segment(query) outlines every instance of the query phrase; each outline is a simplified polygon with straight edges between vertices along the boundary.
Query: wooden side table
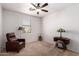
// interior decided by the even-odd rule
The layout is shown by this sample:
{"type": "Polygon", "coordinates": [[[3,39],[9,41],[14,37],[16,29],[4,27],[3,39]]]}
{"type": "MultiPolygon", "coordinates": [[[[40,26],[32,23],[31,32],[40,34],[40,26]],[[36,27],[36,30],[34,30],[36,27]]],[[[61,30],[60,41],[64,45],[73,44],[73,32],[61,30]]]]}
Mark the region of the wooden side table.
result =
{"type": "Polygon", "coordinates": [[[64,49],[68,49],[67,48],[66,44],[67,46],[70,42],[70,39],[69,38],[61,37],[54,37],[54,41],[56,42],[56,47],[64,49]],[[63,47],[59,47],[58,44],[61,44],[62,46],[63,47]]]}

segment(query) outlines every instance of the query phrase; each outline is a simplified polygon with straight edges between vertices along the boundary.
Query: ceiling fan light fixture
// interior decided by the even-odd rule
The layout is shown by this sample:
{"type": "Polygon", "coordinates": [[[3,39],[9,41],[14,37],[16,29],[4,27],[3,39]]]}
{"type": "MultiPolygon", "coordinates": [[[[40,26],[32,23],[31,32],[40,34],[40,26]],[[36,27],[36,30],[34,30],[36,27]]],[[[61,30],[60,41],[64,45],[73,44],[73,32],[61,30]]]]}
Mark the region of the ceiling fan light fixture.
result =
{"type": "Polygon", "coordinates": [[[42,11],[40,9],[36,9],[37,12],[42,11]]]}

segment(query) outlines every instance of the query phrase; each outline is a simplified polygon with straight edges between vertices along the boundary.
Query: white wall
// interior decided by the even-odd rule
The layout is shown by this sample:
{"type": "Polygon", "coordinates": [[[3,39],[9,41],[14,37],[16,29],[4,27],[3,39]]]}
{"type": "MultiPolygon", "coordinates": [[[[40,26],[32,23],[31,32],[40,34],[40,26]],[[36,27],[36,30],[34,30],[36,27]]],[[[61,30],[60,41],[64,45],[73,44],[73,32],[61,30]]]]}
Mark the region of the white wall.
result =
{"type": "Polygon", "coordinates": [[[42,23],[43,27],[42,34],[44,41],[50,42],[51,43],[55,43],[53,41],[53,37],[58,36],[59,36],[59,32],[58,34],[57,29],[59,29],[61,27],[65,29],[66,31],[67,32],[63,33],[63,37],[67,37],[71,39],[70,42],[69,46],[68,44],[68,49],[78,52],[79,52],[79,4],[72,6],[63,10],[64,11],[60,11],[56,13],[53,13],[44,17],[42,21],[44,21],[42,23]]]}
{"type": "Polygon", "coordinates": [[[0,4],[0,50],[1,52],[1,47],[2,41],[1,43],[2,39],[2,8],[0,4]]]}
{"type": "Polygon", "coordinates": [[[32,24],[31,25],[31,33],[22,33],[22,38],[25,38],[26,39],[26,43],[30,42],[37,41],[38,37],[40,34],[40,18],[31,16],[24,14],[12,11],[4,9],[3,10],[3,37],[4,35],[3,39],[4,37],[3,44],[5,46],[4,42],[5,43],[7,39],[6,38],[6,33],[12,32],[16,32],[15,33],[18,39],[19,37],[19,31],[17,30],[19,26],[24,25],[32,24]]]}

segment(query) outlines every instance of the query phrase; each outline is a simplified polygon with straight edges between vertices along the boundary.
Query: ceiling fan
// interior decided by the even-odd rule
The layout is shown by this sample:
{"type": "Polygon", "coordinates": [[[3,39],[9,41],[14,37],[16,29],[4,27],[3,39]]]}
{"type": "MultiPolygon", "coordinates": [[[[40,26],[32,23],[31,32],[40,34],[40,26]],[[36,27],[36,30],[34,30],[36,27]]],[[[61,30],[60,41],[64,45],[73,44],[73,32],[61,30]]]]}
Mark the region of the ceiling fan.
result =
{"type": "Polygon", "coordinates": [[[48,12],[48,10],[42,9],[48,5],[48,3],[44,3],[42,6],[41,3],[39,3],[35,4],[31,3],[32,6],[36,8],[29,8],[30,11],[35,11],[36,9],[38,15],[39,13],[39,11],[48,12]]]}

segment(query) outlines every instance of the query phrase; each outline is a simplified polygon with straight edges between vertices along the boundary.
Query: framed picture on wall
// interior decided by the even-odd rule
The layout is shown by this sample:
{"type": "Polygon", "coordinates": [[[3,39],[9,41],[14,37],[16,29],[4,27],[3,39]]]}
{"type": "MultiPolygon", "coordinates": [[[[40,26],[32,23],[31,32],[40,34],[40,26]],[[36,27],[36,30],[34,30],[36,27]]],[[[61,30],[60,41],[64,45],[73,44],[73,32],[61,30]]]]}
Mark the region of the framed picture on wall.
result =
{"type": "Polygon", "coordinates": [[[26,33],[31,33],[31,25],[22,25],[23,29],[23,32],[26,33]]]}

